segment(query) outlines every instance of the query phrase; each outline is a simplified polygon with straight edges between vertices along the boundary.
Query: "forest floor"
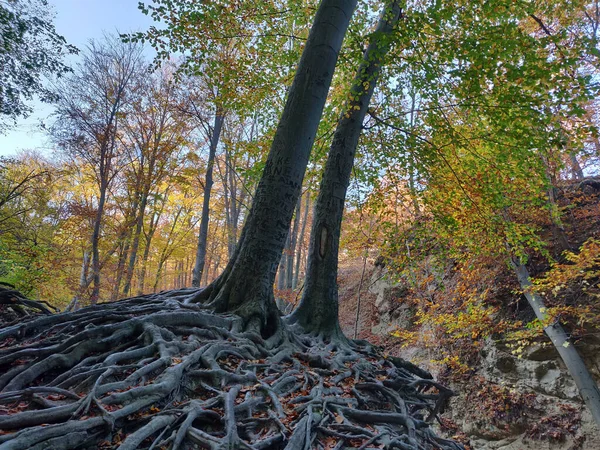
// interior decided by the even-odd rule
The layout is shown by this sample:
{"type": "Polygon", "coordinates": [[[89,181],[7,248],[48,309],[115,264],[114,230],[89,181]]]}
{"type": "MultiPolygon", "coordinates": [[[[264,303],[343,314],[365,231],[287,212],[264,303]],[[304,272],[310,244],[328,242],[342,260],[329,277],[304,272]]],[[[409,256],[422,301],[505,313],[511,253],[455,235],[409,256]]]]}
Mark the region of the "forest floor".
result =
{"type": "Polygon", "coordinates": [[[244,330],[239,317],[213,313],[199,305],[187,302],[197,291],[184,289],[96,305],[70,313],[31,315],[0,328],[0,450],[47,449],[186,449],[190,448],[298,450],[358,448],[362,449],[391,448],[408,450],[459,449],[463,447],[435,434],[430,425],[453,392],[432,380],[431,374],[399,358],[388,357],[365,341],[327,341],[282,323],[278,333],[268,338],[244,330]]]}

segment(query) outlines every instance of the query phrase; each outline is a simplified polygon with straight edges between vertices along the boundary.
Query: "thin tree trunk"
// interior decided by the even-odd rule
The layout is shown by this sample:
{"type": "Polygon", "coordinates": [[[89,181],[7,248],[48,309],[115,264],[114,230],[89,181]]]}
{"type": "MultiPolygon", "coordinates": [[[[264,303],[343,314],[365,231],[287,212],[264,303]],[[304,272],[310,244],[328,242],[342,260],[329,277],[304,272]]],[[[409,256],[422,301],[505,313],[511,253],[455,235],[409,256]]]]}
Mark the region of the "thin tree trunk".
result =
{"type": "Polygon", "coordinates": [[[548,164],[544,161],[546,169],[546,176],[550,185],[547,192],[548,196],[548,202],[551,225],[551,229],[553,234],[554,239],[558,246],[558,255],[561,255],[566,250],[570,250],[571,248],[569,241],[560,218],[560,212],[555,198],[554,187],[556,185],[555,180],[550,171],[548,164]]]}
{"type": "MultiPolygon", "coordinates": [[[[100,185],[100,196],[98,204],[98,207],[94,221],[94,227],[91,241],[92,247],[92,268],[93,290],[90,298],[90,302],[93,306],[98,302],[100,291],[100,269],[99,244],[102,219],[106,200],[107,184],[103,179],[100,185]]],[[[101,173],[104,168],[101,166],[101,173]]]]}
{"type": "Polygon", "coordinates": [[[145,288],[145,282],[147,271],[147,267],[149,256],[150,250],[150,246],[153,235],[153,233],[147,237],[144,249],[142,260],[142,265],[139,277],[138,284],[138,295],[143,295],[145,288]]]}
{"type": "Polygon", "coordinates": [[[122,246],[121,251],[119,254],[118,262],[116,272],[116,276],[111,296],[111,300],[117,300],[119,297],[120,288],[125,269],[125,264],[129,255],[130,239],[129,235],[122,246]]]}
{"type": "Polygon", "coordinates": [[[286,241],[293,212],[302,187],[302,183],[341,47],[351,17],[356,6],[357,0],[322,0],[319,6],[291,87],[286,102],[273,142],[234,256],[221,276],[191,301],[210,301],[215,310],[234,312],[244,318],[247,328],[260,330],[265,336],[274,333],[279,329],[279,314],[273,297],[273,285],[278,264],[286,241]]]}
{"type": "Polygon", "coordinates": [[[83,294],[89,285],[88,278],[88,274],[90,266],[90,254],[88,250],[84,250],[79,282],[78,290],[69,304],[65,309],[65,311],[70,311],[73,309],[78,309],[78,303],[80,298],[83,294]]]}
{"type": "Polygon", "coordinates": [[[287,278],[286,272],[287,266],[287,255],[289,251],[290,239],[289,233],[288,234],[280,261],[278,269],[277,286],[277,290],[281,291],[285,290],[287,278]]]}
{"type": "Polygon", "coordinates": [[[205,263],[207,238],[208,234],[208,226],[210,210],[210,198],[213,181],[213,173],[214,161],[224,119],[223,113],[217,107],[209,150],[209,155],[206,172],[202,213],[196,256],[196,263],[193,271],[192,286],[199,288],[205,263]]]}
{"type": "MultiPolygon", "coordinates": [[[[415,158],[413,157],[409,163],[409,174],[408,178],[409,184],[409,191],[416,217],[420,216],[420,207],[418,198],[416,190],[416,175],[415,158]]],[[[411,102],[410,121],[411,129],[415,124],[416,102],[416,93],[411,91],[411,102]]]]}
{"type": "Polygon", "coordinates": [[[129,249],[131,244],[132,228],[137,214],[138,206],[137,198],[140,190],[139,181],[137,181],[134,194],[134,199],[131,203],[132,205],[126,216],[122,230],[119,234],[118,240],[118,244],[121,248],[116,271],[116,276],[111,297],[113,301],[119,298],[120,291],[126,263],[129,253],[129,249]]]}
{"type": "Polygon", "coordinates": [[[361,306],[361,293],[365,274],[366,270],[368,250],[366,248],[363,257],[363,266],[357,294],[357,301],[355,321],[354,328],[354,334],[353,339],[357,339],[358,334],[359,322],[361,306]]]}
{"type": "MultiPolygon", "coordinates": [[[[597,425],[600,426],[600,391],[596,383],[589,372],[577,350],[570,340],[560,323],[555,322],[550,325],[545,327],[544,330],[554,345],[566,366],[570,374],[575,382],[584,401],[591,413],[597,425]]],[[[543,323],[547,320],[546,307],[542,298],[531,290],[532,285],[527,267],[513,257],[512,265],[525,296],[535,313],[537,318],[543,323]]]]}
{"type": "Polygon", "coordinates": [[[296,291],[297,285],[298,287],[299,276],[302,258],[302,252],[304,243],[306,227],[308,219],[308,215],[310,207],[310,192],[306,192],[306,200],[304,212],[298,245],[298,249],[296,257],[296,261],[294,277],[292,285],[292,289],[296,291]]]}
{"type": "Polygon", "coordinates": [[[147,272],[147,265],[149,256],[150,248],[151,236],[147,237],[142,258],[142,264],[138,282],[138,290],[137,295],[143,295],[145,288],[145,280],[147,272]]]}
{"type": "Polygon", "coordinates": [[[159,290],[159,286],[162,280],[162,271],[164,263],[162,260],[158,262],[155,278],[153,285],[153,292],[157,292],[159,290]]]}
{"type": "Polygon", "coordinates": [[[130,251],[128,269],[126,273],[126,278],[123,290],[123,294],[125,297],[129,295],[131,288],[134,270],[137,259],[137,255],[141,233],[142,233],[145,214],[149,193],[149,183],[147,183],[143,191],[137,218],[130,251]]]}
{"type": "Polygon", "coordinates": [[[183,273],[184,269],[184,264],[183,260],[180,260],[179,263],[178,283],[178,288],[180,288],[184,287],[183,273]]]}
{"type": "Polygon", "coordinates": [[[186,256],[185,264],[184,277],[184,286],[187,287],[188,285],[188,272],[190,268],[189,265],[189,257],[186,256]]]}
{"type": "Polygon", "coordinates": [[[379,75],[380,67],[389,48],[389,36],[399,20],[401,13],[400,7],[396,1],[387,2],[376,30],[366,51],[351,88],[351,100],[347,103],[344,113],[338,123],[328,157],[317,200],[311,233],[307,271],[301,303],[290,316],[290,321],[299,323],[306,330],[321,334],[326,334],[333,338],[343,338],[338,319],[338,295],[337,276],[339,241],[346,193],[362,126],[379,75]]]}
{"type": "Polygon", "coordinates": [[[238,233],[238,227],[241,208],[241,201],[243,203],[245,191],[242,190],[238,199],[238,182],[236,179],[236,175],[234,167],[233,168],[231,158],[229,155],[228,161],[230,190],[229,188],[230,195],[231,221],[230,250],[228,254],[231,259],[237,245],[238,233]]]}
{"type": "Polygon", "coordinates": [[[570,152],[569,155],[570,160],[571,164],[571,168],[572,176],[574,180],[580,180],[584,178],[584,174],[582,169],[577,159],[576,153],[574,152],[570,152]]]}
{"type": "Polygon", "coordinates": [[[558,246],[558,255],[562,254],[566,250],[570,250],[571,246],[562,223],[558,206],[555,199],[554,191],[554,187],[550,186],[548,190],[548,198],[550,210],[551,227],[554,238],[558,246]]]}
{"type": "Polygon", "coordinates": [[[213,280],[217,278],[218,274],[219,266],[220,266],[221,258],[220,253],[215,260],[213,269],[212,278],[213,280]]]}
{"type": "Polygon", "coordinates": [[[160,209],[157,212],[155,209],[151,216],[148,232],[146,235],[146,239],[142,261],[142,266],[138,282],[138,295],[141,295],[144,291],[147,271],[147,267],[152,240],[155,233],[160,218],[168,201],[169,187],[164,192],[163,198],[160,209]]]}
{"type": "Polygon", "coordinates": [[[202,273],[203,281],[202,285],[208,285],[209,274],[211,267],[211,266],[213,259],[213,253],[212,251],[207,253],[206,261],[205,266],[208,270],[203,270],[203,275],[202,273]]]}
{"type": "Polygon", "coordinates": [[[294,275],[293,271],[294,267],[294,258],[296,251],[299,229],[299,222],[301,211],[301,206],[302,196],[300,196],[298,200],[293,225],[291,232],[291,236],[289,240],[289,249],[288,249],[286,265],[287,265],[286,272],[286,289],[291,290],[293,285],[293,281],[294,275]]]}
{"type": "MultiPolygon", "coordinates": [[[[171,242],[172,237],[178,221],[184,208],[179,208],[174,218],[171,222],[170,230],[165,245],[161,251],[159,259],[158,266],[153,287],[153,291],[156,292],[160,283],[161,279],[162,271],[164,265],[165,268],[165,272],[167,272],[167,261],[173,251],[173,248],[170,248],[171,242]]],[[[168,273],[165,273],[164,282],[166,284],[168,283],[167,276],[168,278],[168,273]]]]}
{"type": "Polygon", "coordinates": [[[233,184],[231,178],[233,178],[232,171],[230,167],[230,151],[226,146],[225,151],[225,162],[224,175],[220,171],[223,188],[224,197],[224,205],[226,218],[227,238],[227,249],[229,258],[231,258],[235,250],[236,238],[235,234],[237,230],[237,224],[235,224],[235,193],[233,184]]]}

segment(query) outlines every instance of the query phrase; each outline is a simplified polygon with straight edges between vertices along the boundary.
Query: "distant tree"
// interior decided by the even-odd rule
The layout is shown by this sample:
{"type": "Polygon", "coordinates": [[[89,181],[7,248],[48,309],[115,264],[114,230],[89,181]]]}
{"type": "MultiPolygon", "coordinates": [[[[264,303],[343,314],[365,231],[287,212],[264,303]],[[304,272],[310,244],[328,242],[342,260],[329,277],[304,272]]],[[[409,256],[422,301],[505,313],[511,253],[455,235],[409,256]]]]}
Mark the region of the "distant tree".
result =
{"type": "Polygon", "coordinates": [[[43,101],[52,101],[56,99],[55,94],[43,84],[43,77],[54,74],[59,76],[71,70],[62,62],[64,55],[77,53],[77,48],[67,44],[65,39],[55,31],[49,6],[47,0],[0,0],[0,133],[4,132],[21,116],[26,116],[33,110],[26,102],[38,94],[43,101]]]}
{"type": "Polygon", "coordinates": [[[91,242],[91,280],[94,284],[91,298],[93,303],[98,299],[100,287],[100,268],[99,245],[102,221],[108,193],[117,171],[118,139],[124,117],[124,108],[131,96],[135,78],[143,69],[141,47],[133,44],[124,44],[117,39],[108,37],[104,43],[92,42],[77,69],[57,90],[58,104],[55,123],[52,130],[54,138],[65,151],[86,161],[94,168],[99,189],[91,242]]]}
{"type": "MultiPolygon", "coordinates": [[[[134,201],[137,205],[137,215],[132,237],[128,268],[122,293],[127,296],[132,288],[132,279],[138,256],[141,235],[144,229],[144,221],[151,196],[157,193],[159,186],[180,162],[180,154],[185,147],[187,137],[192,129],[186,123],[186,118],[180,114],[174,106],[178,88],[172,76],[172,69],[167,67],[142,80],[142,88],[128,110],[127,119],[123,125],[125,146],[128,147],[129,158],[126,165],[133,173],[135,180],[134,201]]],[[[140,284],[139,291],[144,288],[140,284]]]]}

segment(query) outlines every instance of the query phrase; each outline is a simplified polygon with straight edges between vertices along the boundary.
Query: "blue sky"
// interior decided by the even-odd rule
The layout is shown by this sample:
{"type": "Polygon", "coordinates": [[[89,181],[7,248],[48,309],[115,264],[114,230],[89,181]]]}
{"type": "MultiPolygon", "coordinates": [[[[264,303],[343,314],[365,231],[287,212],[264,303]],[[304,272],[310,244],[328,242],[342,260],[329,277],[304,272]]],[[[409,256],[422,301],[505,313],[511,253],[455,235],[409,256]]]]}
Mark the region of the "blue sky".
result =
{"type": "MultiPolygon", "coordinates": [[[[63,35],[68,42],[83,50],[90,39],[101,39],[104,32],[112,33],[145,30],[152,24],[152,20],[147,16],[143,15],[137,8],[139,0],[48,0],[54,9],[56,14],[54,22],[58,33],[63,35]]],[[[45,119],[52,111],[51,106],[35,102],[34,107],[34,113],[26,120],[20,120],[15,129],[5,135],[0,135],[0,155],[13,155],[22,149],[40,149],[49,154],[51,149],[44,135],[36,130],[38,122],[45,119]]],[[[76,62],[76,56],[72,62],[76,62]]]]}

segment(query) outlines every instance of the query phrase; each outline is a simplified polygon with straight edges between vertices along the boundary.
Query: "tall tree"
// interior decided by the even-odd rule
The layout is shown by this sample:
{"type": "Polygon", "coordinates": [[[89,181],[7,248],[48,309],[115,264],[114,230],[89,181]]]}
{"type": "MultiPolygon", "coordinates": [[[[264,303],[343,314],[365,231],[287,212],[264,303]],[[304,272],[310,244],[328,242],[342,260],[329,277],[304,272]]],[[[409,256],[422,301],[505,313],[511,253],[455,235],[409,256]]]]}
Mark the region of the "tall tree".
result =
{"type": "Polygon", "coordinates": [[[129,255],[129,263],[123,290],[123,295],[128,295],[132,286],[132,280],[138,257],[138,250],[145,221],[149,197],[179,161],[178,155],[185,146],[191,129],[186,122],[186,118],[181,115],[174,106],[178,89],[172,76],[173,68],[167,66],[146,79],[143,85],[143,91],[138,93],[130,108],[124,127],[124,138],[133,152],[130,165],[136,172],[136,197],[137,211],[129,255]]]}
{"type": "Polygon", "coordinates": [[[343,338],[338,319],[338,297],[337,276],[340,233],[346,194],[362,127],[378,78],[380,69],[390,45],[391,35],[400,17],[401,9],[395,0],[385,6],[376,30],[373,34],[350,90],[349,100],[336,129],[328,156],[316,204],[310,240],[307,271],[301,303],[290,316],[290,322],[301,324],[304,329],[333,338],[343,338]]]}
{"type": "Polygon", "coordinates": [[[214,122],[212,126],[208,128],[209,140],[209,153],[207,163],[204,186],[203,204],[202,208],[195,263],[192,276],[192,286],[199,287],[203,274],[205,263],[207,247],[208,231],[210,208],[210,201],[213,184],[213,173],[217,148],[218,146],[225,117],[224,111],[218,106],[214,116],[214,122]]]}
{"type": "Polygon", "coordinates": [[[133,85],[134,76],[142,72],[141,46],[124,43],[113,37],[108,37],[104,43],[91,42],[75,72],[66,79],[57,89],[58,100],[53,131],[54,138],[63,149],[87,161],[95,169],[98,186],[98,194],[96,210],[91,237],[91,274],[93,281],[93,288],[90,300],[93,304],[98,301],[100,290],[100,258],[99,243],[101,236],[102,222],[109,188],[116,174],[118,150],[118,137],[120,132],[122,112],[130,96],[129,90],[133,85]]]}

